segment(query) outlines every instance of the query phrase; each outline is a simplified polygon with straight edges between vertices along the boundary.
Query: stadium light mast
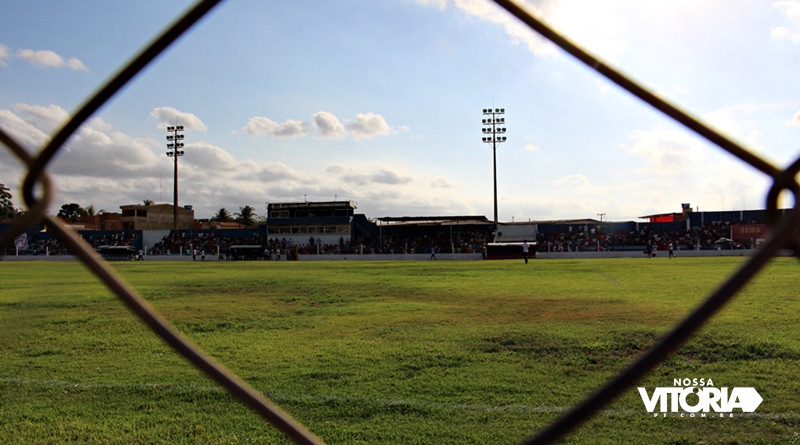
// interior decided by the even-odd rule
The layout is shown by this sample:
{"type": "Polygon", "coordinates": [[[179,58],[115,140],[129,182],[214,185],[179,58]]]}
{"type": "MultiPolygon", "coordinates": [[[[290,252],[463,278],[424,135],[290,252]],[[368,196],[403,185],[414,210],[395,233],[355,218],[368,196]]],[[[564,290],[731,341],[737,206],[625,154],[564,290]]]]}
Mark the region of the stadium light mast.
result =
{"type": "Polygon", "coordinates": [[[494,222],[498,224],[497,188],[496,159],[496,149],[498,144],[506,141],[506,137],[501,135],[505,134],[506,130],[504,117],[498,117],[504,114],[504,108],[487,108],[483,110],[483,115],[489,117],[482,120],[483,127],[482,129],[484,137],[482,139],[483,143],[492,144],[493,152],[493,166],[494,188],[494,222]],[[499,125],[503,125],[501,128],[499,125]]]}
{"type": "Polygon", "coordinates": [[[178,211],[178,158],[184,155],[184,151],[179,149],[184,147],[184,143],[179,141],[184,140],[184,135],[178,133],[184,131],[184,126],[167,126],[167,132],[172,134],[166,136],[167,142],[167,148],[171,150],[166,152],[166,156],[173,158],[174,162],[174,196],[173,219],[173,228],[178,230],[178,219],[177,215],[178,211]]]}

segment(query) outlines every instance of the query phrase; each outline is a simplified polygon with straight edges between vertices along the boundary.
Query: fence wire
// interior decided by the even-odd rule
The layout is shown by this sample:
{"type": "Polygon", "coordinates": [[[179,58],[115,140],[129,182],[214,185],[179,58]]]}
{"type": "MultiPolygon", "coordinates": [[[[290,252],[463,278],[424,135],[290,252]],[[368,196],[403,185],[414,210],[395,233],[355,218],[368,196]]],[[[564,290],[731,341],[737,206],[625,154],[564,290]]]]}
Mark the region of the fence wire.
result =
{"type": "MultiPolygon", "coordinates": [[[[800,186],[796,179],[800,169],[800,157],[783,170],[710,128],[591,55],[536,18],[511,0],[493,0],[532,29],[605,77],[678,122],[771,178],[772,185],[765,199],[771,230],[766,243],[733,275],[705,300],[698,308],[612,380],[577,406],[539,433],[522,443],[529,445],[541,445],[555,442],[590,419],[627,389],[635,384],[687,340],[744,286],[782,249],[789,249],[800,257],[800,238],[796,235],[800,222],[800,186]],[[778,210],[778,197],[785,190],[794,195],[795,207],[781,214],[778,210]]],[[[46,213],[56,193],[46,168],[71,135],[125,85],[170,45],[218,4],[222,0],[202,0],[159,36],[85,103],[38,154],[32,155],[0,127],[0,141],[28,167],[22,190],[27,212],[0,235],[0,245],[5,245],[35,224],[42,223],[61,241],[71,248],[79,259],[149,327],[182,356],[258,414],[298,444],[324,444],[315,435],[262,395],[190,342],[165,320],[133,289],[75,232],[46,213]]]]}

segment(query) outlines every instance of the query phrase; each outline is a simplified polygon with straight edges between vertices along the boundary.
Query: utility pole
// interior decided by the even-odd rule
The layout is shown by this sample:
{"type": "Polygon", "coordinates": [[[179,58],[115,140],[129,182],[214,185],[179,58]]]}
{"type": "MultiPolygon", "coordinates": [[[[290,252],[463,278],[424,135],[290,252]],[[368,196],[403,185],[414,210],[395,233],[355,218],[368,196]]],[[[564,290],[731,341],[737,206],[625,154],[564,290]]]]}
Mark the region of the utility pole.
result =
{"type": "Polygon", "coordinates": [[[178,158],[184,155],[184,151],[179,149],[184,147],[184,143],[179,141],[184,140],[184,135],[178,133],[184,131],[184,126],[167,126],[167,132],[171,132],[172,134],[166,136],[167,142],[168,140],[167,148],[171,150],[166,153],[168,157],[174,158],[174,196],[173,219],[173,228],[178,230],[178,158]]]}
{"type": "Polygon", "coordinates": [[[494,223],[498,224],[497,186],[496,159],[496,150],[497,144],[507,141],[505,136],[498,136],[498,134],[505,134],[507,128],[503,127],[498,127],[498,125],[505,125],[504,118],[497,117],[504,114],[504,108],[488,108],[483,110],[483,115],[491,117],[482,120],[483,127],[482,129],[484,136],[482,139],[483,142],[492,144],[493,152],[493,167],[494,189],[494,223]]]}
{"type": "Polygon", "coordinates": [[[599,213],[597,214],[600,218],[600,222],[604,221],[603,220],[603,216],[607,213],[599,213]]]}

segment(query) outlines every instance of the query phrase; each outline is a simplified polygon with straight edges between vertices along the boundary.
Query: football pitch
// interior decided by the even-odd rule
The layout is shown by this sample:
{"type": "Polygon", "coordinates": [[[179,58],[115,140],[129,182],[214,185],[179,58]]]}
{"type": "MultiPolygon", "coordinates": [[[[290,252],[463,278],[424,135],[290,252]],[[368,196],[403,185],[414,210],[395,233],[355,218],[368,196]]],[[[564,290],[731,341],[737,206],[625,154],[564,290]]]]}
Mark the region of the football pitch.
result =
{"type": "MultiPolygon", "coordinates": [[[[511,261],[301,262],[116,262],[112,266],[185,335],[299,420],[329,444],[516,444],[531,436],[603,384],[693,308],[746,260],[740,257],[556,260],[511,261]]],[[[3,443],[64,444],[186,443],[191,444],[291,443],[189,365],[146,328],[78,262],[0,262],[0,437],[3,443]]],[[[754,387],[764,400],[752,415],[735,410],[732,417],[655,416],[648,413],[635,386],[563,441],[584,444],[800,444],[800,276],[796,259],[777,258],[687,344],[636,386],[649,389],[673,386],[674,379],[712,379],[715,387],[754,387]]]]}

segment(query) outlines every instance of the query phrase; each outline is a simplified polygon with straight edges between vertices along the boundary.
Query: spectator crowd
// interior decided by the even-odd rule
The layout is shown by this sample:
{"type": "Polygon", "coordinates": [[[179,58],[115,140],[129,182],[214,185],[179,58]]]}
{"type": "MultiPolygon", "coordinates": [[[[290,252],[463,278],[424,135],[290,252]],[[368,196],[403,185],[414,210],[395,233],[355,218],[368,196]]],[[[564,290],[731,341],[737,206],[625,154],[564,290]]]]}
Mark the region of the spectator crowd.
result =
{"type": "MultiPolygon", "coordinates": [[[[485,252],[485,246],[494,241],[493,229],[490,225],[487,229],[475,228],[461,230],[457,228],[443,227],[414,229],[406,227],[398,229],[384,227],[378,234],[360,234],[351,238],[341,237],[334,244],[311,236],[306,243],[294,243],[284,238],[267,238],[262,231],[190,230],[172,230],[153,246],[148,246],[147,255],[219,255],[219,259],[272,259],[297,255],[354,254],[475,253],[485,252]]],[[[686,228],[685,224],[672,224],[673,231],[665,229],[667,225],[656,223],[618,223],[615,228],[613,223],[542,226],[536,238],[538,252],[560,252],[644,250],[649,243],[657,250],[668,251],[670,243],[677,250],[752,248],[748,241],[742,244],[730,240],[732,225],[730,221],[711,221],[697,227],[686,228]]],[[[81,236],[95,248],[103,246],[130,246],[142,249],[142,231],[80,231],[81,236]]],[[[72,254],[60,241],[46,233],[27,234],[22,254],[49,255],[72,254]]],[[[5,247],[5,254],[14,254],[14,243],[5,247]]],[[[764,224],[759,220],[751,220],[743,224],[764,224]]]]}
{"type": "MultiPolygon", "coordinates": [[[[610,224],[587,225],[570,225],[564,230],[537,234],[537,250],[541,252],[566,252],[633,250],[644,249],[649,243],[657,250],[668,250],[671,243],[675,250],[704,250],[715,249],[748,248],[753,246],[733,242],[730,238],[732,224],[728,221],[713,221],[696,227],[673,230],[657,230],[658,224],[641,224],[639,229],[616,231],[609,230],[614,226],[610,224]]],[[[761,221],[745,221],[744,224],[761,224],[761,221]]]]}

